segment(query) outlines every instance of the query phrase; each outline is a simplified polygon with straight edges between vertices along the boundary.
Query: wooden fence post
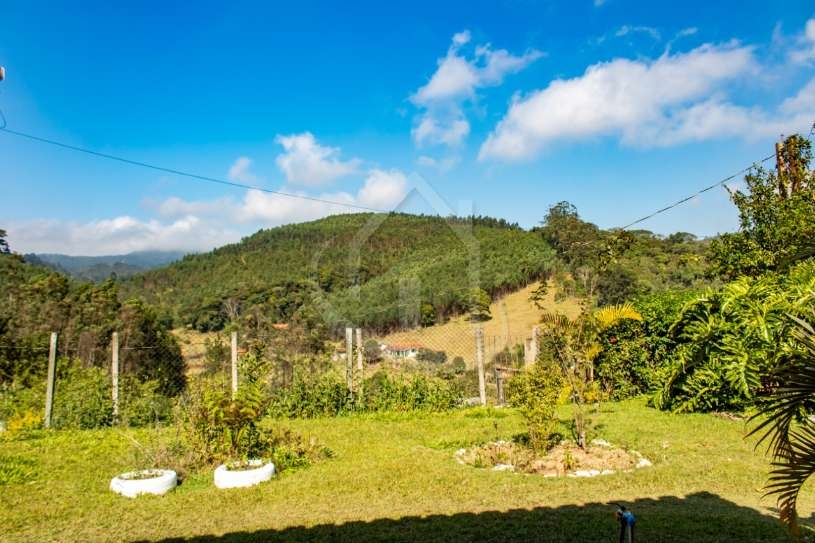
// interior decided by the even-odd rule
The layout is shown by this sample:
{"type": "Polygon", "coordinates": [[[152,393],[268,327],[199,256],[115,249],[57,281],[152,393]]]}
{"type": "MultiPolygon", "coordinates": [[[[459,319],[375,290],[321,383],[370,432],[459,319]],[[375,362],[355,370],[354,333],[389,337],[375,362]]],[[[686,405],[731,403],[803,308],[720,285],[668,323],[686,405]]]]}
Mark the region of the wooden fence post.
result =
{"type": "Polygon", "coordinates": [[[113,416],[114,424],[118,424],[119,420],[119,371],[120,367],[119,362],[119,341],[118,332],[112,332],[111,354],[112,356],[111,367],[112,389],[112,398],[113,416]]]}
{"type": "Polygon", "coordinates": [[[346,376],[347,386],[349,393],[353,393],[353,328],[347,326],[346,331],[346,376]]]}
{"type": "Polygon", "coordinates": [[[231,334],[231,385],[233,398],[236,397],[238,389],[238,369],[237,364],[238,360],[237,351],[238,347],[237,332],[233,331],[231,334]]]}
{"type": "Polygon", "coordinates": [[[485,376],[484,347],[484,342],[483,329],[480,325],[475,329],[476,345],[476,357],[480,400],[483,407],[487,405],[485,376]]]}
{"type": "Polygon", "coordinates": [[[52,331],[50,338],[49,354],[47,376],[46,398],[45,409],[44,428],[51,428],[54,394],[56,362],[57,333],[52,331]]]}

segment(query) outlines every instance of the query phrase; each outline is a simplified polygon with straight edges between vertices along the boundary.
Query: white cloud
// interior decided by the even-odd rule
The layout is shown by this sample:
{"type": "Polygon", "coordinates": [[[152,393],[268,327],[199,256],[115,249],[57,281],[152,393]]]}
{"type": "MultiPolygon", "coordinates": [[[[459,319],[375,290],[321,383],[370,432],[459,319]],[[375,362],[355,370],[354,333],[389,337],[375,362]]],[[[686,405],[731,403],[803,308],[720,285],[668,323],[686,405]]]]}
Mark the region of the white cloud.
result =
{"type": "Polygon", "coordinates": [[[454,146],[460,144],[469,132],[469,124],[462,111],[463,102],[475,100],[477,89],[500,85],[506,76],[520,71],[542,55],[538,50],[529,50],[521,55],[514,55],[503,49],[493,50],[490,44],[476,45],[470,59],[462,53],[462,47],[471,42],[471,34],[466,30],[454,35],[446,55],[438,60],[436,70],[427,83],[416,91],[409,99],[423,111],[412,131],[413,138],[418,147],[425,144],[454,146]]]}
{"type": "Polygon", "coordinates": [[[590,66],[583,75],[575,78],[554,80],[545,88],[523,97],[516,96],[505,115],[481,147],[479,158],[520,159],[531,157],[548,144],[562,140],[578,140],[607,135],[618,135],[624,143],[635,145],[655,145],[667,143],[653,138],[665,137],[665,129],[684,117],[686,126],[682,131],[673,130],[674,138],[689,131],[691,119],[696,119],[694,106],[703,106],[726,82],[755,72],[757,68],[752,48],[731,43],[722,45],[704,45],[687,53],[671,55],[667,53],[655,60],[637,60],[619,59],[590,66]]]}
{"type": "Polygon", "coordinates": [[[177,197],[170,197],[160,203],[157,207],[159,214],[164,217],[171,218],[175,218],[193,215],[191,216],[209,215],[222,213],[224,209],[229,209],[233,202],[228,198],[222,198],[210,201],[187,201],[177,197]]]}
{"type": "Polygon", "coordinates": [[[815,16],[806,22],[804,31],[801,35],[797,37],[797,42],[798,48],[790,51],[790,60],[797,64],[802,64],[815,61],[815,16]]]}
{"type": "Polygon", "coordinates": [[[183,217],[170,222],[164,222],[153,219],[141,220],[126,215],[113,218],[82,223],[51,220],[36,220],[13,223],[7,228],[14,251],[23,252],[54,252],[81,255],[95,255],[118,254],[146,250],[181,250],[196,251],[207,250],[239,239],[239,233],[233,229],[207,223],[194,216],[183,217]]]}
{"type": "Polygon", "coordinates": [[[311,187],[320,186],[357,171],[361,163],[360,159],[351,159],[345,162],[339,159],[340,149],[320,145],[310,132],[285,136],[279,134],[274,140],[284,148],[284,153],[276,157],[276,162],[289,183],[311,187]]]}
{"type": "Polygon", "coordinates": [[[678,38],[690,36],[694,35],[698,33],[698,28],[696,27],[689,27],[681,30],[676,34],[675,38],[678,38]]]}
{"type": "Polygon", "coordinates": [[[364,206],[379,209],[390,209],[399,205],[403,200],[407,194],[407,179],[404,173],[396,169],[386,170],[375,169],[370,171],[363,186],[360,190],[357,197],[357,202],[364,206]]]}
{"type": "Polygon", "coordinates": [[[365,181],[356,194],[339,191],[314,195],[301,191],[286,192],[337,203],[292,197],[253,189],[247,190],[242,200],[236,201],[230,198],[211,200],[190,201],[175,197],[169,198],[159,204],[157,210],[165,219],[139,219],[129,216],[85,222],[48,220],[35,220],[8,224],[7,229],[12,248],[18,252],[54,252],[78,255],[99,255],[118,254],[144,250],[172,250],[203,251],[235,241],[259,228],[316,219],[335,214],[361,211],[341,204],[349,204],[384,210],[394,209],[405,199],[409,190],[407,178],[402,171],[374,169],[367,173],[365,181]]]}
{"type": "Polygon", "coordinates": [[[451,170],[460,162],[460,158],[456,156],[451,156],[439,159],[434,158],[426,155],[420,155],[416,161],[417,165],[427,168],[434,168],[442,172],[446,172],[451,170]]]}
{"type": "Polygon", "coordinates": [[[229,169],[227,176],[229,180],[246,184],[255,184],[260,180],[258,176],[249,171],[252,161],[247,157],[239,157],[232,165],[229,169]]]}
{"type": "Polygon", "coordinates": [[[469,133],[470,129],[469,122],[458,112],[453,119],[445,121],[441,121],[430,113],[425,113],[417,125],[412,128],[412,135],[414,140],[418,146],[422,146],[427,143],[435,145],[442,144],[453,147],[459,145],[469,133]]]}
{"type": "Polygon", "coordinates": [[[639,26],[624,25],[615,32],[615,37],[623,37],[630,34],[639,33],[645,34],[658,41],[661,39],[661,35],[658,29],[653,27],[638,25],[639,26]]]}

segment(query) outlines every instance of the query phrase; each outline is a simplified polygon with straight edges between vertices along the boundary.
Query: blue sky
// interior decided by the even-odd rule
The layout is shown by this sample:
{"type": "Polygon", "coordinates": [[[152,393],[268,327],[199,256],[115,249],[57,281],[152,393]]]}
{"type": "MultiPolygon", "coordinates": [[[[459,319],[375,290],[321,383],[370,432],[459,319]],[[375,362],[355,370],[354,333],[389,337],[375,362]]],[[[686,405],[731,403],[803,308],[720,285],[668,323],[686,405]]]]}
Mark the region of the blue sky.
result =
{"type": "MultiPolygon", "coordinates": [[[[261,187],[370,207],[423,212],[445,211],[412,190],[417,184],[438,194],[452,210],[467,209],[533,226],[557,200],[571,200],[585,218],[607,228],[625,224],[713,182],[770,153],[779,133],[807,132],[815,117],[815,6],[810,2],[635,2],[620,0],[559,2],[514,0],[505,2],[429,3],[256,3],[132,3],[4,2],[0,58],[8,76],[0,85],[0,105],[10,128],[107,153],[261,187]]],[[[61,150],[0,133],[0,221],[14,250],[102,255],[150,248],[203,250],[241,237],[263,227],[315,218],[347,208],[214,185],[61,150]]],[[[681,230],[707,235],[736,228],[736,214],[724,190],[717,190],[641,225],[659,233],[681,230]]]]}

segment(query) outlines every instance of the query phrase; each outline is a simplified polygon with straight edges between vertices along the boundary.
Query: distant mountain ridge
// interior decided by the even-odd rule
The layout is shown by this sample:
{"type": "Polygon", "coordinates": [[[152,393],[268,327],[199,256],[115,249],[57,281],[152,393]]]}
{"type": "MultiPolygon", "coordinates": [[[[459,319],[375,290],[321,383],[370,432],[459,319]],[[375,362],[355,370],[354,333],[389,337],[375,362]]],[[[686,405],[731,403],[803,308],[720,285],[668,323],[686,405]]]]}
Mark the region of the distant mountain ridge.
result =
{"type": "Polygon", "coordinates": [[[124,278],[153,269],[168,265],[184,257],[188,253],[180,251],[139,251],[130,253],[117,255],[87,256],[76,256],[53,253],[32,253],[24,255],[26,261],[53,269],[64,273],[76,279],[97,282],[105,280],[114,275],[118,278],[124,278]]]}

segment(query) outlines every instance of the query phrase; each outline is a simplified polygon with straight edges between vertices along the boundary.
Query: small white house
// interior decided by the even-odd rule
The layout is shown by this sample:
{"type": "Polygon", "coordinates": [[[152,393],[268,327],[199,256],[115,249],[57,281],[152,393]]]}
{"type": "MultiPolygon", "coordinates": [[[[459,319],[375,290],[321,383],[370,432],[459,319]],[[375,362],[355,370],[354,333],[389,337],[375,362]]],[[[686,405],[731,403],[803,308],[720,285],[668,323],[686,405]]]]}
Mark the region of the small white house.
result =
{"type": "Polygon", "coordinates": [[[414,359],[417,357],[419,350],[423,348],[422,345],[414,343],[405,343],[401,344],[382,344],[380,347],[384,355],[393,358],[409,358],[414,359]]]}

